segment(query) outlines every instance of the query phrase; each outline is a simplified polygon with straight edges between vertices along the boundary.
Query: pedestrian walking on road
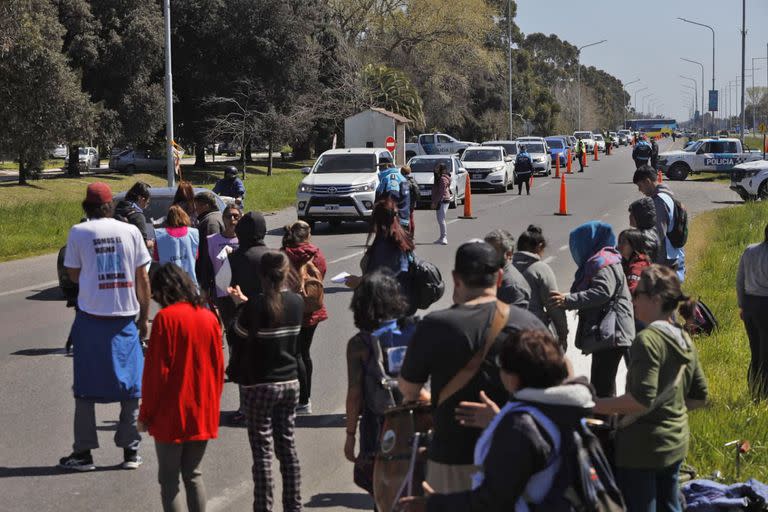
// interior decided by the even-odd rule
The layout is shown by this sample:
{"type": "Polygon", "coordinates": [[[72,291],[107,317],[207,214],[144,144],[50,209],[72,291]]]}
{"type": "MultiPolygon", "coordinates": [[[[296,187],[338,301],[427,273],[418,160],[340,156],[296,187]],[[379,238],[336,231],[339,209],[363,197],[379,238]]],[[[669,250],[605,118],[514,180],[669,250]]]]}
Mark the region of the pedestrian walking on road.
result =
{"type": "Polygon", "coordinates": [[[242,181],[239,177],[237,168],[233,166],[228,166],[224,171],[224,178],[217,180],[212,192],[220,196],[230,198],[240,205],[242,205],[246,190],[242,181]]]}
{"type": "Polygon", "coordinates": [[[640,192],[654,201],[656,215],[656,229],[659,242],[659,246],[655,261],[676,270],[679,279],[683,282],[685,277],[686,270],[685,263],[685,252],[683,247],[675,247],[671,242],[668,235],[673,229],[675,225],[675,200],[672,192],[666,184],[656,184],[656,172],[650,167],[646,165],[636,170],[633,177],[633,181],[640,192]]]}
{"type": "MultiPolygon", "coordinates": [[[[319,280],[321,285],[327,271],[326,259],[320,248],[311,242],[311,229],[308,223],[300,220],[284,227],[285,233],[283,237],[282,249],[288,257],[297,276],[298,285],[297,289],[303,289],[303,282],[309,279],[319,280]]],[[[313,311],[305,311],[301,329],[298,339],[299,352],[298,365],[298,374],[300,386],[299,404],[297,410],[297,414],[311,414],[311,394],[313,367],[310,351],[312,343],[318,324],[328,319],[327,307],[323,303],[319,308],[313,311]]]]}
{"type": "Polygon", "coordinates": [[[629,207],[629,222],[630,226],[639,230],[643,235],[643,252],[648,255],[652,262],[661,263],[658,259],[659,245],[659,240],[656,228],[657,222],[656,211],[656,207],[651,197],[644,197],[631,203],[629,207]]]}
{"type": "Polygon", "coordinates": [[[576,154],[578,162],[580,167],[578,172],[584,172],[584,162],[586,151],[586,147],[584,141],[581,139],[579,139],[576,145],[576,154]]]}
{"type": "Polygon", "coordinates": [[[420,197],[420,191],[419,186],[412,174],[412,170],[410,166],[406,165],[401,168],[401,174],[405,177],[408,182],[409,190],[410,203],[409,216],[410,214],[409,223],[409,233],[415,240],[415,227],[414,216],[420,197]]]}
{"type": "Polygon", "coordinates": [[[501,383],[496,357],[498,353],[498,342],[512,332],[527,329],[545,329],[544,325],[530,312],[497,300],[497,287],[502,278],[503,260],[493,246],[481,241],[470,241],[457,249],[453,273],[454,285],[453,299],[454,304],[451,308],[431,313],[419,322],[405,356],[399,379],[399,387],[405,402],[414,401],[421,397],[425,383],[430,379],[434,422],[433,438],[428,450],[427,479],[437,493],[449,493],[466,491],[472,488],[472,476],[476,471],[473,454],[475,445],[480,435],[480,430],[465,427],[456,420],[454,411],[460,401],[478,401],[481,390],[495,403],[504,403],[509,395],[501,383]],[[476,364],[484,369],[468,380],[456,375],[464,374],[476,364]]]}
{"type": "Polygon", "coordinates": [[[635,292],[634,307],[639,321],[647,325],[631,345],[625,394],[620,397],[597,399],[594,413],[621,415],[615,439],[615,459],[618,483],[626,502],[628,512],[678,512],[682,510],[679,500],[679,469],[688,452],[690,436],[687,411],[705,405],[708,395],[707,382],[700,364],[695,346],[683,328],[675,322],[675,313],[680,303],[689,300],[682,293],[679,279],[671,269],[654,264],[643,272],[635,292]]]}
{"type": "Polygon", "coordinates": [[[431,193],[431,201],[432,209],[436,210],[436,218],[439,229],[439,238],[433,243],[441,245],[447,245],[447,228],[446,217],[450,202],[454,199],[450,188],[451,182],[450,172],[444,163],[440,163],[435,166],[434,173],[434,182],[431,193]]]}
{"type": "Polygon", "coordinates": [[[193,281],[197,284],[196,267],[200,243],[198,229],[190,227],[190,218],[179,205],[172,205],[169,209],[166,219],[165,227],[156,229],[156,242],[153,259],[161,265],[168,262],[176,264],[189,274],[193,281]]]}
{"type": "Polygon", "coordinates": [[[145,182],[137,181],[126,193],[125,198],[116,204],[114,218],[135,225],[140,231],[150,252],[154,245],[154,240],[150,237],[151,233],[147,225],[144,210],[150,205],[151,191],[151,186],[145,182]]]}
{"type": "Polygon", "coordinates": [[[282,479],[282,510],[289,512],[302,511],[300,487],[300,465],[295,444],[295,419],[299,396],[298,367],[298,338],[303,319],[304,301],[300,295],[288,289],[291,268],[289,258],[282,252],[268,251],[261,258],[259,276],[262,282],[262,293],[255,296],[246,296],[240,287],[230,288],[230,295],[239,306],[234,328],[238,335],[227,372],[230,379],[244,387],[248,436],[253,456],[254,512],[269,512],[273,509],[272,446],[279,462],[282,479]]]}
{"type": "Polygon", "coordinates": [[[578,311],[579,321],[574,344],[584,353],[592,355],[590,380],[598,397],[615,396],[617,371],[620,360],[624,357],[635,336],[635,330],[632,303],[621,262],[621,256],[615,248],[616,238],[610,225],[594,220],[578,227],[570,233],[569,242],[571,254],[578,268],[569,294],[554,292],[551,297],[551,306],[578,311]]]}
{"type": "Polygon", "coordinates": [[[521,195],[523,186],[525,186],[527,195],[530,195],[530,182],[534,172],[532,161],[530,155],[527,153],[525,145],[521,145],[515,161],[515,181],[518,187],[518,195],[521,195]]]}
{"type": "Polygon", "coordinates": [[[738,304],[740,311],[740,316],[745,326],[750,345],[751,357],[748,375],[749,387],[753,396],[760,399],[768,398],[768,317],[766,313],[768,309],[768,224],[765,229],[763,243],[749,245],[740,258],[737,274],[736,285],[738,304]]]}
{"type": "Polygon", "coordinates": [[[114,439],[117,446],[123,449],[123,469],[137,469],[142,462],[138,454],[141,437],[136,428],[144,360],[140,340],[147,336],[150,290],[147,268],[151,259],[141,233],[135,226],[113,219],[112,194],[108,184],[97,182],[89,185],[82,205],[88,221],[72,226],[68,237],[64,266],[72,282],[79,284],[77,313],[71,332],[74,345],[73,367],[75,407],[73,453],[59,461],[59,467],[80,471],[90,471],[95,469],[91,451],[99,447],[95,414],[95,403],[120,403],[120,415],[114,439]]]}
{"type": "Polygon", "coordinates": [[[507,231],[502,229],[496,229],[485,236],[484,240],[495,248],[502,257],[504,262],[502,281],[498,288],[497,297],[505,303],[519,307],[523,309],[529,309],[529,305],[531,298],[531,288],[528,282],[512,263],[514,253],[515,243],[514,237],[507,231]]]}
{"type": "Polygon", "coordinates": [[[373,495],[373,460],[378,451],[383,417],[380,411],[376,411],[375,389],[365,383],[371,383],[379,368],[383,368],[383,357],[378,338],[398,329],[397,320],[403,317],[406,311],[406,301],[400,292],[399,283],[388,271],[377,271],[364,276],[354,292],[351,304],[355,325],[360,331],[348,341],[346,350],[347,372],[346,417],[346,438],[344,446],[344,457],[355,465],[354,476],[355,483],[373,495]],[[359,431],[358,453],[355,453],[355,441],[359,431]]]}
{"type": "Polygon", "coordinates": [[[197,214],[196,210],[194,189],[190,183],[182,180],[178,184],[176,193],[175,193],[172,205],[180,206],[187,214],[190,219],[191,225],[192,227],[196,227],[197,223],[197,214]]]}
{"type": "Polygon", "coordinates": [[[205,511],[207,501],[201,468],[208,441],[218,436],[220,401],[224,380],[224,367],[221,349],[221,331],[217,317],[204,307],[204,301],[197,291],[196,285],[186,273],[178,267],[168,263],[159,268],[152,277],[153,297],[162,308],[153,319],[152,331],[142,379],[143,397],[139,413],[138,428],[140,432],[147,431],[155,439],[162,506],[165,512],[183,511],[179,482],[180,474],[185,488],[188,511],[205,511]]]}
{"type": "Polygon", "coordinates": [[[563,351],[567,350],[568,324],[564,309],[556,308],[548,306],[551,293],[559,290],[556,277],[550,266],[541,259],[547,246],[547,242],[540,227],[531,225],[518,237],[517,250],[513,256],[512,263],[527,281],[531,289],[531,297],[528,309],[548,327],[553,327],[563,351]]]}
{"type": "Polygon", "coordinates": [[[211,263],[208,248],[208,236],[215,234],[219,234],[224,230],[224,226],[222,214],[219,210],[215,195],[210,192],[206,191],[198,193],[195,197],[195,207],[197,215],[197,227],[199,234],[199,256],[195,266],[196,275],[201,289],[206,295],[211,287],[211,283],[208,279],[213,276],[205,276],[206,272],[203,268],[207,269],[211,267],[211,263]],[[202,280],[203,275],[207,280],[202,280]]]}

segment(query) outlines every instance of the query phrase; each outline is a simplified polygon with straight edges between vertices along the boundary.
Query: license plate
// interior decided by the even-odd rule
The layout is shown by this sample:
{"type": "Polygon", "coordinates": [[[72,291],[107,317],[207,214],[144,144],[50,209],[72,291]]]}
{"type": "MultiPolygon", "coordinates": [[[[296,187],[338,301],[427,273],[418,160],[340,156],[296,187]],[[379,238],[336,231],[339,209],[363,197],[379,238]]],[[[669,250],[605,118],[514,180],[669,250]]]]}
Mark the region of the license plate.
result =
{"type": "Polygon", "coordinates": [[[471,173],[471,179],[483,179],[483,177],[482,173],[471,173]]]}
{"type": "Polygon", "coordinates": [[[328,204],[330,205],[325,205],[325,211],[337,211],[341,208],[340,207],[339,205],[332,205],[328,204]]]}

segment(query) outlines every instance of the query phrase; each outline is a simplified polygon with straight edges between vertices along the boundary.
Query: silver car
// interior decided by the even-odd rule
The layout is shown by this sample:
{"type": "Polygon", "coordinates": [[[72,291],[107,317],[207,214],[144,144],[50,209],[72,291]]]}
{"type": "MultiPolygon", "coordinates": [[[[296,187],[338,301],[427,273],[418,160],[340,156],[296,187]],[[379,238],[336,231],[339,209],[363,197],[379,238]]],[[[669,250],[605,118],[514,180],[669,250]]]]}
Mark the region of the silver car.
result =
{"type": "Polygon", "coordinates": [[[128,174],[132,174],[137,171],[162,171],[166,170],[166,155],[148,150],[126,150],[111,158],[109,164],[109,168],[128,174]]]}

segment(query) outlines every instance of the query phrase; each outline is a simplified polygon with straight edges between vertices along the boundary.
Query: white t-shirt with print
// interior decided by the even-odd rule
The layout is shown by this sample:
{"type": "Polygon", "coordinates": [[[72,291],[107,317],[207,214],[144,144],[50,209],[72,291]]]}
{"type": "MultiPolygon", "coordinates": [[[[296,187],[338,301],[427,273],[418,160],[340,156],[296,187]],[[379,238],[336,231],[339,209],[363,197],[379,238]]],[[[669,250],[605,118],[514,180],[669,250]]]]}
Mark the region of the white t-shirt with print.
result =
{"type": "Polygon", "coordinates": [[[140,307],[135,288],[135,276],[137,268],[149,264],[151,259],[140,231],[133,225],[110,218],[104,218],[81,223],[72,227],[69,233],[65,255],[64,266],[70,268],[80,268],[78,306],[84,312],[100,316],[134,316],[139,313],[140,307]]]}

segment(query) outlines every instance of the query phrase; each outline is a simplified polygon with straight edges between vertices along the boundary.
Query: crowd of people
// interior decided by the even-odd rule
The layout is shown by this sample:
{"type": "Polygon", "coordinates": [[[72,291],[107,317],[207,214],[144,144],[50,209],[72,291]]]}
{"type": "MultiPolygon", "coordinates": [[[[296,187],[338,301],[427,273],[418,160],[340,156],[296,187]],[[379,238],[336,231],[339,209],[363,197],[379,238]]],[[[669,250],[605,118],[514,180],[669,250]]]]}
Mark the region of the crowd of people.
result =
{"type": "MultiPolygon", "coordinates": [[[[628,207],[630,228],[616,235],[611,225],[593,220],[571,231],[568,245],[577,270],[568,291],[561,288],[544,255],[549,244],[541,228],[533,224],[517,237],[500,228],[458,246],[452,270],[452,306],[417,318],[411,269],[415,260],[413,201],[408,169],[382,168],[367,248],[360,264],[361,275],[347,277],[356,332],[347,345],[346,439],[342,455],[355,464],[355,483],[373,494],[373,461],[379,451],[386,410],[397,404],[432,400],[433,432],[428,450],[424,497],[402,499],[405,510],[500,510],[554,503],[563,495],[562,477],[541,488],[538,475],[553,470],[552,461],[567,455],[564,447],[589,417],[620,417],[610,455],[618,490],[610,498],[631,511],[679,511],[678,474],[689,445],[687,411],[707,402],[707,383],[685,323],[695,304],[681,291],[685,273],[685,210],[667,187],[656,183],[653,167],[640,165],[632,179],[643,196],[628,207]],[[579,312],[574,347],[591,356],[590,379],[575,377],[568,356],[568,310],[579,312]],[[617,394],[616,377],[622,359],[627,366],[627,389],[617,394]]],[[[188,510],[205,510],[206,496],[200,467],[209,441],[217,437],[224,375],[239,386],[239,409],[229,420],[245,424],[253,458],[254,511],[273,510],[272,453],[280,463],[283,511],[301,511],[301,467],[295,441],[296,414],[310,414],[313,366],[310,350],[318,325],[329,317],[322,291],[328,264],[305,221],[286,225],[280,249],[266,246],[267,221],[259,212],[243,212],[241,203],[232,200],[220,213],[214,195],[181,183],[163,226],[151,231],[141,215],[151,200],[151,186],[138,182],[116,208],[107,184],[91,183],[82,204],[87,219],[70,230],[64,264],[71,279],[80,286],[73,328],[75,417],[73,453],[59,461],[62,468],[81,471],[96,469],[91,451],[98,448],[94,408],[97,403],[119,402],[122,407],[114,442],[124,450],[123,469],[136,469],[143,463],[138,453],[142,431],[155,437],[163,510],[183,510],[178,477],[184,482],[188,510]],[[150,299],[161,307],[149,328],[150,299]]],[[[768,330],[761,312],[768,293],[767,241],[747,249],[739,267],[739,303],[754,352],[749,382],[758,393],[767,394],[768,330]]],[[[437,243],[446,245],[445,211],[450,200],[450,176],[438,164],[432,198],[440,233],[437,243]]]]}

